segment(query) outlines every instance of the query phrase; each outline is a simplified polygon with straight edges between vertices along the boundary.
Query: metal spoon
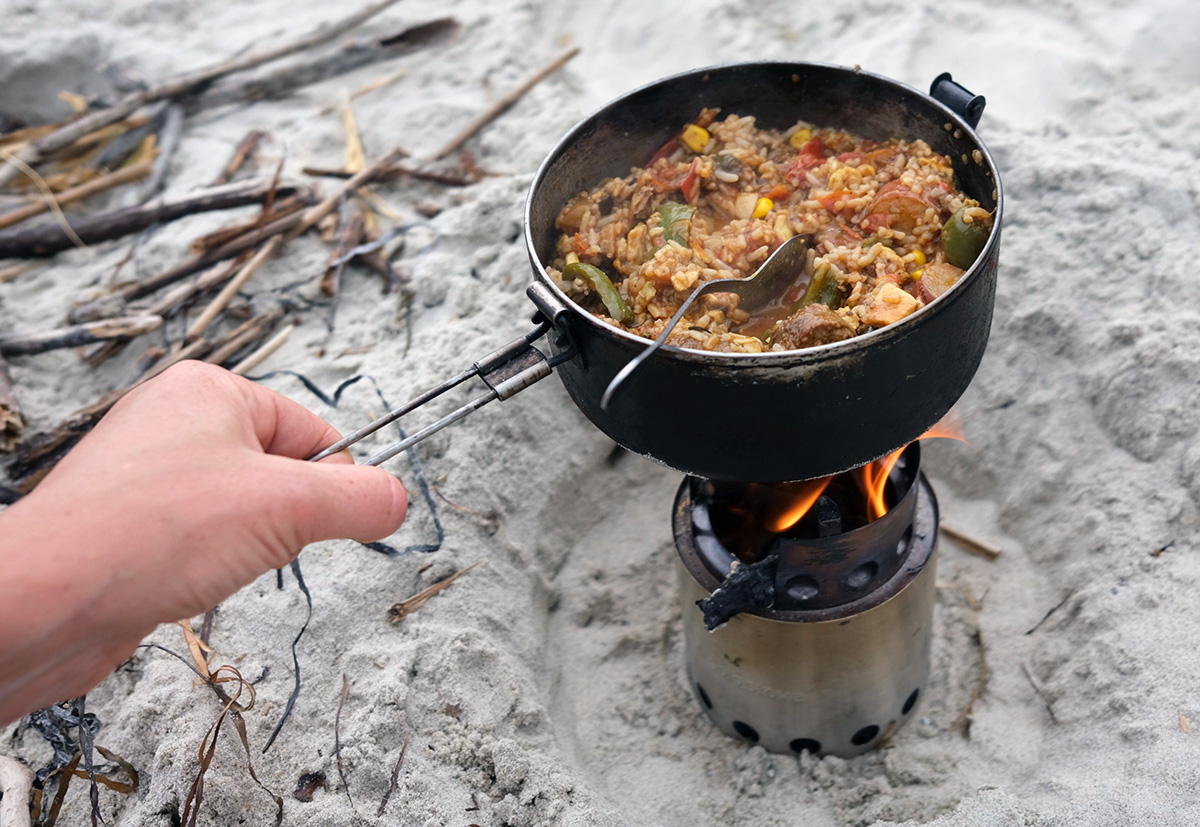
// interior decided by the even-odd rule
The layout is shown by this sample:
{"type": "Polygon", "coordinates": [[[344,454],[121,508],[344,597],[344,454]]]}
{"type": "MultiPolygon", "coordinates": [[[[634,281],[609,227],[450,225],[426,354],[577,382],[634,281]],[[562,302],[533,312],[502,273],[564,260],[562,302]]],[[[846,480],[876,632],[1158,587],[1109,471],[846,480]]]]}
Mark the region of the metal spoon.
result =
{"type": "Polygon", "coordinates": [[[606,411],[620,388],[641,365],[662,345],[696,299],[705,293],[718,292],[734,293],[740,296],[739,308],[751,312],[766,306],[785,292],[794,282],[806,263],[807,254],[815,242],[813,235],[803,234],[788,239],[750,276],[743,279],[735,278],[717,279],[705,283],[695,290],[677,311],[656,339],[643,351],[625,365],[610,382],[601,398],[600,407],[606,411]]]}

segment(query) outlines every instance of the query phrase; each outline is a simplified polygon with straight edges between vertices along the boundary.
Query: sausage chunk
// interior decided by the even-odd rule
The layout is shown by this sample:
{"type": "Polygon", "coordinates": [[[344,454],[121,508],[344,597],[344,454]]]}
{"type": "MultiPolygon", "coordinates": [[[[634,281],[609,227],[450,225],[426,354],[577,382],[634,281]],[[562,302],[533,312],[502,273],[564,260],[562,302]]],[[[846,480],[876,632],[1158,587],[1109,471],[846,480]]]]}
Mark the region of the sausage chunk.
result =
{"type": "Polygon", "coordinates": [[[814,303],[802,308],[779,324],[773,342],[782,344],[785,349],[796,349],[842,341],[853,337],[856,331],[853,323],[847,320],[824,304],[814,303]]]}

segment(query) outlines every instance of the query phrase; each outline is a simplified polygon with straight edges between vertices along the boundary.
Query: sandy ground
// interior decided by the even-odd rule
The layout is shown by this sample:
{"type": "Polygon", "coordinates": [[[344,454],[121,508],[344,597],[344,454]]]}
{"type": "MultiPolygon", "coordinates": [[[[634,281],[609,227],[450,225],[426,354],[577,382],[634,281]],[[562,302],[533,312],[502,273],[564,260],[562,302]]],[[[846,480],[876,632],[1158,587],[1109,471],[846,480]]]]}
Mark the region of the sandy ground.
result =
{"type": "MultiPolygon", "coordinates": [[[[268,159],[287,153],[288,169],[342,163],[339,116],[317,114],[340,94],[400,68],[404,78],[355,104],[369,156],[399,142],[418,155],[433,151],[483,108],[568,44],[584,53],[468,145],[484,168],[500,174],[462,191],[405,182],[379,191],[413,226],[397,264],[413,277],[412,341],[374,278],[352,271],[332,334],[316,310],[263,369],[299,370],[324,389],[362,372],[395,404],[525,330],[528,263],[520,233],[523,200],[535,167],[560,135],[587,112],[631,87],[671,72],[724,61],[785,58],[856,64],[923,88],[942,70],[989,99],[979,131],[1001,166],[1008,205],[992,337],[981,371],[960,404],[971,445],[933,444],[926,455],[946,519],[1005,548],[993,564],[942,541],[932,680],[915,721],[886,750],[851,760],[778,757],[724,737],[702,715],[685,685],[668,513],[679,475],[612,449],[552,379],[431,439],[418,450],[446,535],[439,553],[388,558],[346,541],[312,545],[300,557],[315,609],[298,654],[305,685],[290,721],[269,753],[259,753],[292,688],[291,645],[306,609],[293,579],[266,576],[222,605],[213,633],[217,659],[262,680],[246,725],[262,783],[285,797],[285,824],[525,825],[1037,825],[1194,824],[1200,821],[1200,632],[1196,502],[1200,485],[1200,313],[1192,306],[1200,219],[1200,14],[1184,0],[918,3],[860,0],[824,7],[784,2],[580,3],[406,0],[367,26],[377,33],[450,13],[466,25],[455,43],[304,90],[286,101],[215,111],[191,120],[168,180],[174,194],[210,180],[249,127],[269,129],[268,159]],[[391,604],[477,560],[484,564],[397,626],[386,617],[391,604]],[[333,764],[334,720],[344,674],[351,685],[339,726],[346,791],[333,764]],[[980,676],[986,646],[987,679],[966,738],[954,728],[980,676]],[[320,770],[330,781],[308,804],[290,796],[300,774],[320,770]],[[374,816],[404,743],[409,749],[385,817],[374,816]],[[417,219],[420,201],[446,207],[435,219],[417,219]]],[[[310,27],[339,13],[331,3],[8,1],[0,50],[0,106],[35,114],[61,89],[95,91],[98,65],[118,61],[156,79],[310,27]]],[[[146,650],[88,696],[104,725],[97,740],[142,770],[142,787],[133,797],[100,791],[108,824],[170,825],[180,810],[217,702],[176,659],[146,650]]],[[[37,331],[60,321],[71,302],[105,286],[127,243],[62,254],[41,270],[0,287],[2,329],[37,331]]],[[[134,352],[91,372],[69,351],[13,360],[13,375],[33,430],[48,427],[121,380],[134,352]]],[[[247,776],[237,740],[222,732],[199,823],[270,823],[275,805],[247,776]]],[[[143,238],[132,265],[144,274],[179,259],[188,240],[226,217],[185,220],[143,238]]],[[[348,431],[382,406],[367,386],[359,385],[332,411],[290,377],[268,382],[348,431]]],[[[328,248],[304,238],[260,275],[261,292],[321,273],[328,248]]],[[[435,538],[429,507],[415,495],[410,521],[390,542],[401,547],[435,538]]],[[[38,737],[7,729],[0,750],[39,767],[50,755],[38,737]]],[[[60,824],[89,822],[82,784],[70,794],[60,824]]],[[[178,629],[160,628],[151,641],[180,650],[178,629]]],[[[410,464],[391,466],[415,489],[410,464]]]]}

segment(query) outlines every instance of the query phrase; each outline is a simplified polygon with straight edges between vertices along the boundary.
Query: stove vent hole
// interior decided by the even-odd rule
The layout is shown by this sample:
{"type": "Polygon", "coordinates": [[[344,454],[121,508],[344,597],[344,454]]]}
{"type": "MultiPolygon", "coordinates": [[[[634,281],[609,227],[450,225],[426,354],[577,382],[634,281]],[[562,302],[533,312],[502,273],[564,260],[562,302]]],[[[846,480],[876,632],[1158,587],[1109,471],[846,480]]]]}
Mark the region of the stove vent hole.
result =
{"type": "Polygon", "coordinates": [[[698,696],[705,707],[710,710],[713,710],[713,705],[708,695],[701,685],[697,683],[695,686],[698,696]]]}
{"type": "Polygon", "coordinates": [[[913,690],[906,700],[902,708],[902,714],[908,714],[915,705],[918,699],[920,690],[919,688],[913,690]]]}
{"type": "Polygon", "coordinates": [[[805,738],[798,738],[791,741],[789,745],[793,751],[799,753],[807,751],[815,755],[819,753],[821,749],[821,743],[815,739],[805,738]]]}
{"type": "Polygon", "coordinates": [[[869,561],[857,567],[846,577],[845,584],[849,589],[857,591],[861,590],[867,586],[874,578],[878,571],[878,564],[873,561],[869,561]]]}
{"type": "Polygon", "coordinates": [[[861,729],[854,734],[851,739],[852,743],[857,746],[861,746],[866,744],[873,740],[877,735],[879,731],[879,727],[875,725],[870,725],[861,729]]]}
{"type": "Polygon", "coordinates": [[[751,726],[741,721],[736,720],[732,722],[734,728],[738,734],[751,743],[757,743],[760,737],[756,730],[751,726]]]}
{"type": "Polygon", "coordinates": [[[788,580],[784,587],[788,596],[797,602],[803,603],[818,596],[820,589],[820,584],[814,579],[804,575],[798,575],[788,580]]]}

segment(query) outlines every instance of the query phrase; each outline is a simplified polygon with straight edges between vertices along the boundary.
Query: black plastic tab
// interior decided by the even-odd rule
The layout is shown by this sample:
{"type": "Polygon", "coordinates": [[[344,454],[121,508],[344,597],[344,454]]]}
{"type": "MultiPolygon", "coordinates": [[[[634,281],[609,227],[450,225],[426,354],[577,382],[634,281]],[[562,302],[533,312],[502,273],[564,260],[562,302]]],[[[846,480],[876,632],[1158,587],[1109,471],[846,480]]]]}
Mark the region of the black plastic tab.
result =
{"type": "Polygon", "coordinates": [[[948,107],[961,117],[974,129],[978,125],[985,107],[986,101],[983,95],[975,95],[953,80],[949,72],[944,72],[934,79],[931,85],[929,94],[934,98],[948,107]]]}

